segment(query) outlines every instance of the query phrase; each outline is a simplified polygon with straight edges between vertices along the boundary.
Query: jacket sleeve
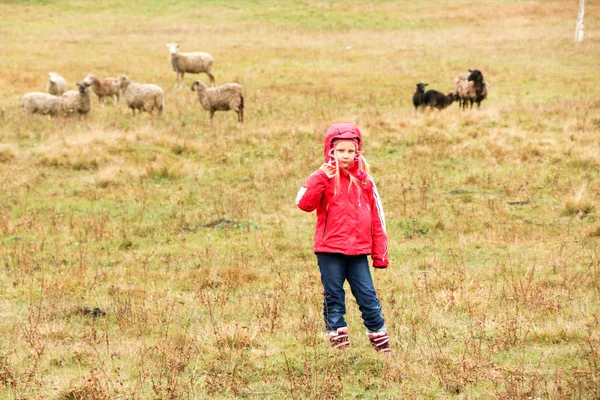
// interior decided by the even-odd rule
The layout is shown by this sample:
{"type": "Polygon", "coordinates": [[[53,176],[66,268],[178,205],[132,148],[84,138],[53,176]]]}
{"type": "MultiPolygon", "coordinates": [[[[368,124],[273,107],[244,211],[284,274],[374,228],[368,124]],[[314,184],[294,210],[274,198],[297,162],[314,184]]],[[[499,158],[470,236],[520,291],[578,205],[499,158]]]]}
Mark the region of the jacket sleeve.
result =
{"type": "Polygon", "coordinates": [[[311,212],[319,207],[321,200],[326,188],[329,178],[325,172],[321,170],[318,170],[312,173],[300,189],[296,197],[296,203],[299,208],[307,212],[311,212]]]}
{"type": "Polygon", "coordinates": [[[386,231],[385,217],[380,198],[376,187],[371,178],[373,186],[373,195],[371,207],[372,217],[372,250],[371,257],[373,261],[373,267],[378,268],[387,268],[389,263],[388,254],[388,241],[386,231]]]}

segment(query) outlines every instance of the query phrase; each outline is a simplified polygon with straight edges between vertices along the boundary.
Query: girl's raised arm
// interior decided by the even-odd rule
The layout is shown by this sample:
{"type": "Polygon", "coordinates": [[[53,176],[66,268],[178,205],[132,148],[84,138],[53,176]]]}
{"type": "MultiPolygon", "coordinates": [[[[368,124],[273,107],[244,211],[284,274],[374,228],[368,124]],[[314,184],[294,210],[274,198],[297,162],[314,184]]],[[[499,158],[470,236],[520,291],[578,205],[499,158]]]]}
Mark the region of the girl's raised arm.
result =
{"type": "Polygon", "coordinates": [[[300,189],[296,197],[296,203],[299,208],[305,211],[310,212],[318,208],[330,177],[322,168],[312,173],[300,189]]]}

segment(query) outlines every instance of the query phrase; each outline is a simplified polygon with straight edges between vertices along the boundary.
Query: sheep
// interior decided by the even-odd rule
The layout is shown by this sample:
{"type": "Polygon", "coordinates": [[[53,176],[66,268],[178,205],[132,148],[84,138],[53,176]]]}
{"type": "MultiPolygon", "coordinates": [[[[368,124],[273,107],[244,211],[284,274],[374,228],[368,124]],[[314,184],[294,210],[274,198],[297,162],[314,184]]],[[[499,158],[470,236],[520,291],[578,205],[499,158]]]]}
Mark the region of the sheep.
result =
{"type": "Polygon", "coordinates": [[[66,80],[59,74],[55,72],[49,72],[48,75],[48,79],[47,92],[52,95],[59,96],[63,94],[67,89],[66,80]]]}
{"type": "Polygon", "coordinates": [[[198,99],[204,109],[210,111],[210,118],[211,124],[215,111],[224,111],[233,110],[237,113],[238,123],[243,123],[244,105],[244,98],[243,87],[235,82],[212,88],[207,88],[206,84],[200,80],[196,80],[191,87],[191,91],[196,91],[198,99]]]}
{"type": "Polygon", "coordinates": [[[469,76],[467,80],[473,82],[475,89],[476,96],[475,96],[474,100],[477,104],[479,109],[481,101],[487,98],[488,90],[488,84],[484,81],[483,74],[478,70],[473,70],[469,76]]]}
{"type": "Polygon", "coordinates": [[[160,87],[154,84],[149,84],[133,83],[126,75],[119,75],[118,79],[120,88],[127,105],[132,111],[134,116],[136,108],[140,112],[145,111],[152,114],[154,109],[158,110],[159,114],[161,114],[165,107],[164,92],[160,87]]]}
{"type": "Polygon", "coordinates": [[[81,119],[81,117],[87,117],[87,115],[91,110],[91,98],[88,89],[89,85],[83,83],[77,83],[78,91],[70,90],[66,92],[61,96],[62,110],[65,115],[70,115],[77,113],[81,119]]]}
{"type": "Polygon", "coordinates": [[[93,92],[97,95],[101,107],[104,107],[104,98],[108,97],[112,98],[114,106],[116,107],[119,105],[120,95],[120,91],[119,82],[117,78],[106,78],[102,80],[98,78],[93,74],[89,74],[84,78],[83,83],[92,87],[93,92]]]}
{"type": "Polygon", "coordinates": [[[429,90],[424,94],[423,101],[423,106],[429,106],[432,110],[434,107],[441,110],[449,106],[456,98],[455,94],[452,92],[447,95],[435,90],[429,90]]]}
{"type": "Polygon", "coordinates": [[[170,55],[170,61],[172,68],[176,73],[176,85],[183,85],[183,78],[185,73],[206,73],[210,79],[211,87],[215,87],[215,81],[213,73],[212,75],[213,58],[210,54],[203,52],[181,53],[178,52],[179,45],[173,43],[169,43],[165,45],[168,47],[170,55]]]}
{"type": "Polygon", "coordinates": [[[488,84],[484,81],[482,73],[478,70],[469,70],[469,74],[465,73],[458,76],[454,81],[454,91],[456,99],[458,99],[460,105],[463,109],[467,107],[467,102],[469,102],[471,109],[474,101],[477,103],[478,108],[480,107],[480,103],[487,97],[488,89],[488,84]]]}
{"type": "Polygon", "coordinates": [[[38,113],[40,114],[54,116],[60,113],[62,108],[62,103],[60,97],[43,92],[31,92],[24,95],[22,99],[22,109],[25,113],[32,114],[38,113]]]}
{"type": "Polygon", "coordinates": [[[417,111],[418,107],[423,106],[424,89],[429,84],[425,83],[418,83],[416,86],[417,89],[413,95],[413,104],[415,108],[415,112],[417,111]]]}

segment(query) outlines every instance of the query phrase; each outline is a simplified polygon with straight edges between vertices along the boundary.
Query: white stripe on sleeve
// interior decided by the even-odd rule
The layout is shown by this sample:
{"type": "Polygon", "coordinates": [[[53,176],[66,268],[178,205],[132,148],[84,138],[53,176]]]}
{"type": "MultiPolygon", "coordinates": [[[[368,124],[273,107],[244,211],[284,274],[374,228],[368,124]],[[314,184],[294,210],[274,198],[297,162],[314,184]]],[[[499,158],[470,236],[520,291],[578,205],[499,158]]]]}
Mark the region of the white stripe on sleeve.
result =
{"type": "Polygon", "coordinates": [[[379,217],[384,233],[386,233],[387,235],[386,228],[385,217],[384,213],[379,194],[378,193],[376,186],[372,178],[369,175],[369,180],[372,182],[373,186],[373,191],[375,199],[379,217]]]}
{"type": "Polygon", "coordinates": [[[296,198],[296,204],[297,206],[306,192],[308,188],[302,186],[298,192],[296,198]]]}

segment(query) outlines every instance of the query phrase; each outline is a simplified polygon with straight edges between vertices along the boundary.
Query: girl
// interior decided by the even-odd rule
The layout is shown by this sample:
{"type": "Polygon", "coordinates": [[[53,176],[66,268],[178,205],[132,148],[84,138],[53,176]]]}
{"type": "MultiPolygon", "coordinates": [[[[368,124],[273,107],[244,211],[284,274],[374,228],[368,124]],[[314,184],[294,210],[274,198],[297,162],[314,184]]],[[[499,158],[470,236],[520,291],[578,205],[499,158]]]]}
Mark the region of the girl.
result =
{"type": "Polygon", "coordinates": [[[374,268],[388,268],[388,253],[384,214],[374,182],[368,174],[369,166],[361,154],[362,146],[362,137],[358,128],[351,123],[333,124],[327,131],[324,144],[325,163],[309,177],[298,193],[296,203],[300,209],[309,212],[317,209],[317,220],[314,239],[314,248],[321,274],[321,278],[324,289],[324,318],[330,343],[335,349],[349,346],[348,328],[344,316],[346,312],[345,301],[344,281],[347,280],[360,309],[369,340],[377,351],[392,354],[380,304],[371,277],[367,255],[371,255],[374,268]]]}

